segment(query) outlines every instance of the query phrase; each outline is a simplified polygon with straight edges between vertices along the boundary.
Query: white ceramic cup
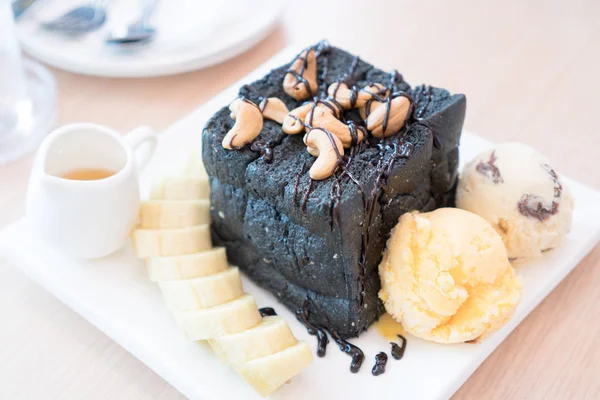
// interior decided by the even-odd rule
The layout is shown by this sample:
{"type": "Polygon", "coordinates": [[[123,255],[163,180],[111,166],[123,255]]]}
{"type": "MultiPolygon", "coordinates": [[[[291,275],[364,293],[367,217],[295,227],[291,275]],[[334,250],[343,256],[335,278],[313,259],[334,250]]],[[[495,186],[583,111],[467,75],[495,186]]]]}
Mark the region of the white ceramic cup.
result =
{"type": "Polygon", "coordinates": [[[33,226],[47,243],[56,250],[75,258],[99,258],[110,254],[121,248],[126,243],[138,217],[140,201],[139,192],[139,172],[150,159],[156,147],[155,131],[142,126],[124,136],[109,128],[99,125],[87,123],[78,123],[62,127],[51,133],[42,143],[37,153],[30,179],[27,198],[27,215],[33,226]],[[75,180],[61,177],[67,172],[81,169],[105,169],[115,172],[112,176],[95,180],[75,180]]]}

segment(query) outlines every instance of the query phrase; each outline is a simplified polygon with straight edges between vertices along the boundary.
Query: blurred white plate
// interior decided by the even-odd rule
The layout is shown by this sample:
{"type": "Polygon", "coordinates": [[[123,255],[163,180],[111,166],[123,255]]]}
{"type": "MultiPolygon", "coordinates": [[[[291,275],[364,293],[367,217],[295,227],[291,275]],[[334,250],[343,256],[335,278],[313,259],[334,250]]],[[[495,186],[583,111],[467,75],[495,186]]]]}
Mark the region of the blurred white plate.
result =
{"type": "Polygon", "coordinates": [[[135,19],[138,14],[139,0],[108,0],[107,22],[98,30],[77,38],[65,36],[39,28],[39,21],[52,19],[77,5],[85,4],[85,0],[39,0],[17,23],[18,36],[23,49],[32,56],[54,67],[81,74],[110,77],[146,77],[168,75],[191,71],[217,64],[235,56],[252,47],[268,34],[287,2],[282,0],[238,0],[216,1],[180,0],[160,0],[153,16],[152,25],[158,30],[152,42],[146,45],[120,48],[104,44],[104,39],[110,30],[135,19]]]}
{"type": "MultiPolygon", "coordinates": [[[[143,263],[135,257],[129,246],[106,258],[90,261],[71,260],[49,248],[30,227],[25,218],[0,231],[0,254],[117,342],[192,400],[258,400],[262,399],[234,371],[224,365],[204,343],[187,341],[166,308],[158,287],[149,281],[143,263]]],[[[540,260],[518,269],[524,280],[523,296],[513,318],[497,332],[478,344],[442,345],[421,340],[409,335],[406,353],[401,361],[389,360],[386,373],[375,378],[371,374],[375,354],[380,351],[390,352],[390,344],[373,328],[352,341],[364,350],[366,358],[358,374],[349,372],[350,357],[339,351],[335,343],[330,343],[325,359],[316,357],[312,365],[273,395],[272,399],[298,400],[315,399],[441,400],[449,398],[476,369],[547,295],[571,272],[600,239],[600,192],[564,177],[576,200],[572,230],[560,247],[546,254],[540,260]]],[[[181,163],[182,155],[201,147],[201,128],[212,114],[235,98],[241,85],[260,78],[271,69],[288,62],[298,53],[299,48],[287,48],[251,74],[160,134],[158,150],[142,176],[142,184],[145,192],[156,177],[173,173],[181,163]]],[[[305,340],[315,349],[317,341],[272,294],[260,288],[244,276],[243,283],[245,290],[255,296],[259,307],[272,306],[287,321],[298,338],[305,340]]],[[[491,145],[489,141],[465,132],[461,139],[460,156],[462,164],[491,145]]]]}

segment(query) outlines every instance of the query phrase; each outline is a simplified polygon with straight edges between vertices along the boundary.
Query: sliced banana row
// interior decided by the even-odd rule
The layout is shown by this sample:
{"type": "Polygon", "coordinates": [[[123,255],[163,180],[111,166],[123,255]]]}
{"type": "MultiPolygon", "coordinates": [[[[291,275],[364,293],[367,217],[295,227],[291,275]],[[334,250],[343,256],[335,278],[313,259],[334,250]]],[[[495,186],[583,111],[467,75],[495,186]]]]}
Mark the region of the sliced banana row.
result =
{"type": "Polygon", "coordinates": [[[307,343],[298,341],[283,318],[277,316],[261,318],[253,296],[243,292],[239,269],[228,265],[225,248],[212,248],[209,225],[210,221],[209,186],[207,177],[199,155],[194,155],[186,165],[184,177],[167,179],[153,189],[150,200],[142,204],[140,213],[139,226],[132,235],[132,243],[138,257],[144,258],[151,281],[158,283],[168,308],[172,311],[187,337],[192,340],[208,340],[211,346],[223,362],[230,365],[263,396],[269,395],[300,372],[312,362],[312,353],[307,343]]]}

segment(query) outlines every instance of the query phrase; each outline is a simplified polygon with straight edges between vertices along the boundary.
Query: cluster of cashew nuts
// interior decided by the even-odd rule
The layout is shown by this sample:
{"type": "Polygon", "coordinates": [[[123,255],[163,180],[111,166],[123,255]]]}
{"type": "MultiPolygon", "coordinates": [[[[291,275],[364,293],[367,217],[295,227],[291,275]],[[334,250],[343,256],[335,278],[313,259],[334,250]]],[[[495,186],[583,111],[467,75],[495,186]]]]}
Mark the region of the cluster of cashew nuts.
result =
{"type": "MultiPolygon", "coordinates": [[[[238,98],[230,105],[231,117],[237,121],[223,140],[223,147],[229,149],[241,147],[255,139],[261,131],[264,117],[280,123],[284,132],[291,135],[305,132],[304,141],[310,154],[317,158],[310,170],[310,177],[315,180],[325,179],[333,175],[338,168],[345,148],[349,148],[365,139],[367,131],[345,123],[341,120],[344,110],[358,108],[368,130],[375,137],[387,137],[399,131],[404,125],[410,109],[410,100],[402,96],[390,98],[390,90],[378,83],[371,84],[361,89],[351,88],[342,80],[328,86],[328,98],[323,100],[315,98],[313,102],[308,102],[290,112],[281,100],[273,97],[263,100],[258,106],[244,98],[238,98]]],[[[283,81],[284,92],[297,100],[311,99],[317,93],[317,61],[314,49],[309,49],[302,52],[292,63],[283,81]]]]}

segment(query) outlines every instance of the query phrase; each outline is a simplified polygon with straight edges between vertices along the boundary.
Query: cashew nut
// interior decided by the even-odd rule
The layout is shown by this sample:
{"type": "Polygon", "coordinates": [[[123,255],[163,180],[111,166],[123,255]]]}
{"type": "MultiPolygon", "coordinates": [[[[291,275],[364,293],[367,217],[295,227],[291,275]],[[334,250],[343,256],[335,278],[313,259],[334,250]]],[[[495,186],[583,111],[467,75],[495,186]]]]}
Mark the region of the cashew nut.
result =
{"type": "Polygon", "coordinates": [[[283,131],[288,134],[298,134],[304,130],[304,126],[303,122],[306,116],[310,110],[313,106],[313,103],[307,103],[290,111],[283,121],[282,128],[283,131]]]}
{"type": "Polygon", "coordinates": [[[259,106],[260,111],[261,110],[263,117],[274,121],[282,125],[284,119],[289,112],[286,105],[283,102],[283,101],[276,97],[271,97],[262,100],[259,106]]]}
{"type": "Polygon", "coordinates": [[[341,141],[334,135],[323,129],[317,128],[310,131],[304,136],[304,143],[308,146],[310,154],[317,156],[317,158],[310,169],[310,177],[314,180],[323,180],[333,175],[338,168],[343,154],[343,147],[341,141]]]}
{"type": "Polygon", "coordinates": [[[262,115],[258,107],[251,101],[243,97],[239,97],[232,102],[229,107],[232,118],[236,121],[234,125],[225,136],[222,142],[222,146],[226,149],[232,149],[241,147],[255,139],[261,132],[263,125],[263,120],[262,115]]]}
{"type": "Polygon", "coordinates": [[[356,87],[350,88],[346,82],[335,82],[328,87],[328,96],[336,101],[345,109],[359,108],[364,106],[368,101],[372,99],[374,95],[381,96],[385,94],[387,90],[383,85],[376,83],[359,90],[356,87]]]}
{"type": "Polygon", "coordinates": [[[411,104],[409,99],[403,96],[399,96],[390,100],[389,98],[383,105],[379,106],[369,114],[366,120],[366,128],[375,136],[379,138],[383,137],[387,137],[398,132],[405,124],[411,104]]]}
{"type": "Polygon", "coordinates": [[[322,99],[324,100],[319,99],[317,102],[317,105],[323,105],[323,107],[328,109],[335,117],[339,119],[342,115],[344,110],[338,102],[332,99],[322,99]]]}
{"type": "Polygon", "coordinates": [[[318,157],[319,153],[319,150],[316,148],[315,147],[307,146],[307,150],[309,153],[310,154],[315,157],[318,157]]]}
{"type": "Polygon", "coordinates": [[[308,102],[290,111],[283,121],[282,128],[283,131],[288,134],[297,134],[305,130],[305,126],[304,122],[311,111],[320,104],[322,104],[323,109],[337,117],[341,115],[341,110],[333,103],[328,100],[317,100],[317,103],[313,102],[308,102]]]}
{"type": "MultiPolygon", "coordinates": [[[[362,91],[369,93],[378,97],[379,98],[386,98],[389,96],[390,90],[383,85],[378,83],[374,83],[363,88],[362,91]]],[[[359,107],[359,113],[364,121],[368,115],[383,103],[376,98],[372,98],[363,105],[359,107]]]]}
{"type": "MultiPolygon", "coordinates": [[[[305,121],[305,125],[313,128],[323,128],[334,134],[342,143],[343,147],[347,148],[351,147],[353,143],[352,132],[348,126],[336,118],[326,106],[318,105],[312,111],[307,114],[305,121]]],[[[358,129],[356,132],[357,136],[357,143],[362,141],[364,138],[364,133],[358,129]]]]}
{"type": "Polygon", "coordinates": [[[361,91],[367,93],[371,95],[376,95],[382,97],[387,97],[391,91],[383,85],[379,83],[372,83],[372,84],[365,86],[361,91]]]}
{"type": "Polygon", "coordinates": [[[318,89],[317,80],[317,61],[314,49],[308,49],[310,50],[305,50],[293,61],[290,68],[284,77],[283,86],[285,93],[297,100],[303,100],[311,97],[316,94],[318,89]]]}
{"type": "Polygon", "coordinates": [[[359,91],[356,87],[350,88],[348,86],[345,82],[334,82],[329,86],[327,91],[329,97],[335,100],[346,110],[363,106],[372,96],[366,93],[359,91]]]}

